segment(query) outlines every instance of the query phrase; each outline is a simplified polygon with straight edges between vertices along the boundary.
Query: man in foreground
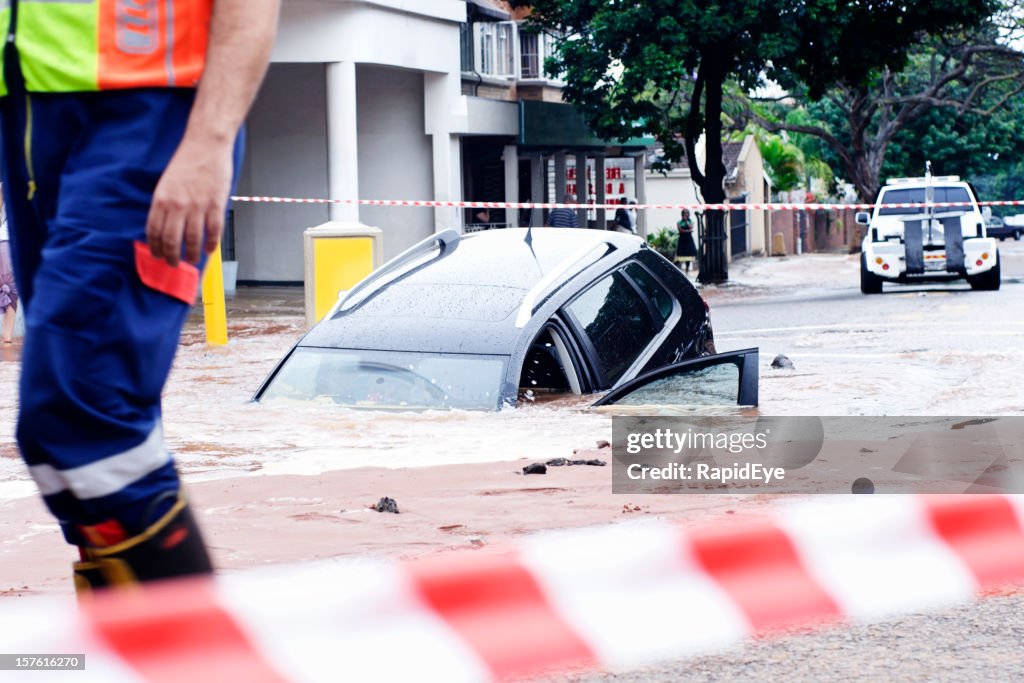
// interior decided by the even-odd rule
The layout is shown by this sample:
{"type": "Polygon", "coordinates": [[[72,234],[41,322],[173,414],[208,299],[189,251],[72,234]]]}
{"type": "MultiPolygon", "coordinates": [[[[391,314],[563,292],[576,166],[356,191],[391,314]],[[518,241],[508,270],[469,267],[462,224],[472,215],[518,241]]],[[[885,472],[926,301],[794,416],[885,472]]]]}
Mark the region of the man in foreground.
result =
{"type": "Polygon", "coordinates": [[[160,397],[190,306],[194,303],[205,258],[218,245],[234,175],[240,163],[240,129],[267,67],[280,0],[170,0],[161,4],[55,0],[47,2],[14,2],[0,11],[0,25],[10,37],[3,52],[2,119],[4,188],[8,203],[13,262],[26,320],[17,437],[21,453],[68,542],[78,546],[81,560],[74,565],[77,589],[212,572],[210,560],[162,437],[160,397]]]}

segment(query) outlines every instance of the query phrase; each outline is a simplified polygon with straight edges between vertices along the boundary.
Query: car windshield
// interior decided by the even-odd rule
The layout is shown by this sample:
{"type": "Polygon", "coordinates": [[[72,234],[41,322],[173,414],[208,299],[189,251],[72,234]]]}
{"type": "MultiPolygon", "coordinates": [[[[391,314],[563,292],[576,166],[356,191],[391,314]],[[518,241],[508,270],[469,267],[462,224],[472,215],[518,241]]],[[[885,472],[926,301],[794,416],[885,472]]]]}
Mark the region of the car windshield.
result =
{"type": "Polygon", "coordinates": [[[299,347],[290,355],[258,399],[263,402],[279,400],[306,401],[366,408],[405,410],[444,409],[497,409],[507,358],[500,356],[441,354],[299,347]]]}
{"type": "MultiPolygon", "coordinates": [[[[920,187],[918,188],[888,189],[883,194],[880,201],[882,206],[879,211],[879,216],[898,215],[909,215],[923,212],[921,208],[910,208],[891,206],[886,205],[909,203],[926,203],[926,188],[920,187]]],[[[934,187],[933,201],[937,203],[956,202],[971,203],[969,192],[963,187],[939,187],[934,187]]],[[[966,211],[970,210],[971,206],[961,206],[954,209],[966,211]]]]}

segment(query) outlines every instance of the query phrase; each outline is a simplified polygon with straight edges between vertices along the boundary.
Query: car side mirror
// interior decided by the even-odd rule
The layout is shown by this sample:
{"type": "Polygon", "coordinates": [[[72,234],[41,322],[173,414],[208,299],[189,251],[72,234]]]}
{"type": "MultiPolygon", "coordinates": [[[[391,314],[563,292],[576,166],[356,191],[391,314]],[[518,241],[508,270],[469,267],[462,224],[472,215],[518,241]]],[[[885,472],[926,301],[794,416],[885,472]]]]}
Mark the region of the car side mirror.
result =
{"type": "Polygon", "coordinates": [[[865,212],[857,212],[855,216],[855,220],[858,225],[868,225],[870,221],[869,213],[865,212]]]}

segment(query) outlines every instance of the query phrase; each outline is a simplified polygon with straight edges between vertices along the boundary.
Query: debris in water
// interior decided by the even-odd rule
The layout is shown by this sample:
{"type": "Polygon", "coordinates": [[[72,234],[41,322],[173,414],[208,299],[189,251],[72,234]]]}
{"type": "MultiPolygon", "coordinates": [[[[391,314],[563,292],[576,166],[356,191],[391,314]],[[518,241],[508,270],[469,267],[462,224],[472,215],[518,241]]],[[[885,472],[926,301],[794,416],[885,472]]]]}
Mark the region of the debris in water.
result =
{"type": "Polygon", "coordinates": [[[779,354],[772,360],[771,367],[774,369],[794,369],[794,365],[790,359],[783,354],[779,354]]]}
{"type": "Polygon", "coordinates": [[[957,423],[950,427],[951,430],[960,430],[970,426],[975,426],[984,424],[995,421],[999,418],[991,417],[989,418],[982,418],[972,419],[957,423]]]}
{"type": "Polygon", "coordinates": [[[533,463],[524,467],[523,468],[523,474],[546,474],[547,468],[544,463],[533,463]]]}
{"type": "Polygon", "coordinates": [[[608,448],[612,447],[609,441],[605,440],[598,440],[596,445],[598,449],[608,448]]]}
{"type": "Polygon", "coordinates": [[[560,466],[573,466],[577,465],[598,466],[606,466],[607,462],[597,459],[576,459],[556,458],[546,462],[546,465],[555,467],[560,466]]]}
{"type": "Polygon", "coordinates": [[[378,512],[391,512],[389,513],[399,514],[399,510],[396,501],[389,497],[382,497],[376,504],[369,507],[378,512]]]}

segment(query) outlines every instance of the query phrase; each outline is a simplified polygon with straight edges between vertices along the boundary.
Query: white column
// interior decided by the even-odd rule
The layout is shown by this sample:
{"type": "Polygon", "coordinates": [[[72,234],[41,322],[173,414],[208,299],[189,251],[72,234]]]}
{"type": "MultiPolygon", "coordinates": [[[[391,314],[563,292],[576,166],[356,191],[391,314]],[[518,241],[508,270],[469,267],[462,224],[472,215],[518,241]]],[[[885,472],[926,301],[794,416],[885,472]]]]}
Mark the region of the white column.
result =
{"type": "MultiPolygon", "coordinates": [[[[338,62],[326,64],[327,134],[327,160],[328,192],[331,199],[359,199],[358,172],[357,96],[355,62],[338,62]]],[[[328,217],[333,221],[359,222],[359,207],[355,204],[330,204],[328,217]]]]}
{"type": "MultiPolygon", "coordinates": [[[[431,136],[432,144],[433,192],[433,201],[460,201],[461,193],[454,192],[450,181],[453,170],[454,161],[458,156],[458,150],[457,141],[453,142],[449,134],[435,133],[431,136]],[[455,148],[453,152],[453,143],[455,148]]],[[[461,231],[461,222],[457,215],[460,211],[457,207],[434,207],[434,217],[435,233],[454,227],[461,231]]]]}
{"type": "MultiPolygon", "coordinates": [[[[433,200],[438,201],[461,201],[461,187],[459,167],[459,146],[457,137],[452,136],[452,104],[457,98],[460,82],[458,77],[448,74],[424,73],[425,132],[431,136],[433,168],[433,200]]],[[[439,232],[454,227],[461,230],[461,211],[454,207],[434,207],[435,231],[439,232]]]]}
{"type": "MultiPolygon", "coordinates": [[[[577,152],[575,157],[577,192],[577,201],[581,204],[586,204],[589,194],[587,174],[588,167],[586,154],[582,152],[577,152]]],[[[588,209],[577,209],[577,226],[586,229],[588,209]]]]}
{"type": "MultiPolygon", "coordinates": [[[[599,155],[595,157],[595,173],[594,177],[595,189],[595,202],[600,205],[605,203],[606,199],[605,158],[604,156],[599,155]]],[[[602,230],[606,229],[607,221],[606,211],[603,209],[597,209],[596,214],[596,228],[602,230]]]]}
{"type": "MultiPolygon", "coordinates": [[[[636,192],[636,199],[639,204],[646,204],[645,164],[645,155],[641,154],[634,157],[634,177],[636,192]]],[[[643,210],[637,210],[637,234],[646,239],[647,235],[647,212],[643,210]]]]}
{"type": "MultiPolygon", "coordinates": [[[[503,148],[505,203],[517,203],[519,199],[519,164],[518,147],[514,145],[507,145],[503,148]]],[[[505,210],[506,222],[510,227],[519,227],[519,208],[511,208],[505,210]]]]}

